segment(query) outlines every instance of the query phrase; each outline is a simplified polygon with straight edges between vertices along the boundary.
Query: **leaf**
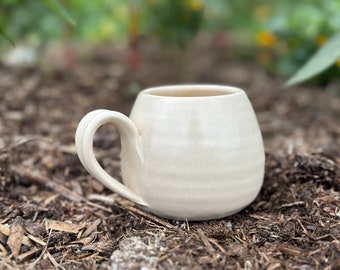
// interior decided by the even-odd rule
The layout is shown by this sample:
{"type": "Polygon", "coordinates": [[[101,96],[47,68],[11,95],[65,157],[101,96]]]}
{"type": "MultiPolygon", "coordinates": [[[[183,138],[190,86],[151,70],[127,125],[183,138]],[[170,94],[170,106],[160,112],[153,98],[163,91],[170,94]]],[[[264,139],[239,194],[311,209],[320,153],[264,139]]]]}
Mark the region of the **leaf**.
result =
{"type": "Polygon", "coordinates": [[[76,25],[75,21],[73,19],[64,7],[60,2],[59,0],[42,0],[47,7],[48,7],[60,16],[69,22],[70,24],[75,25],[76,25]]]}
{"type": "Polygon", "coordinates": [[[1,26],[0,27],[0,35],[1,35],[11,43],[14,48],[15,46],[15,45],[13,41],[5,32],[1,26]]]}
{"type": "Polygon", "coordinates": [[[308,60],[308,62],[301,67],[285,84],[284,87],[288,87],[302,82],[307,80],[316,75],[322,72],[328,68],[337,61],[340,57],[340,32],[334,36],[322,47],[308,60]]]}

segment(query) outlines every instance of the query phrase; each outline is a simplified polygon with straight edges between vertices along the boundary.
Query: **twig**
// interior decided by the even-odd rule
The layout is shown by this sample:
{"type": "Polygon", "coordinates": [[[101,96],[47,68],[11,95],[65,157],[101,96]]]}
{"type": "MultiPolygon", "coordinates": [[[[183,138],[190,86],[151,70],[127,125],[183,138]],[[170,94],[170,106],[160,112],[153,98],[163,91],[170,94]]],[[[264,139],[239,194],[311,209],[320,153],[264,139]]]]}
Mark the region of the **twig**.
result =
{"type": "Polygon", "coordinates": [[[309,238],[314,241],[317,241],[330,237],[337,241],[338,240],[334,235],[330,234],[328,234],[317,237],[312,236],[306,229],[303,225],[300,219],[297,219],[297,220],[303,231],[305,235],[309,238]]]}
{"type": "Polygon", "coordinates": [[[93,222],[92,223],[92,224],[88,226],[84,233],[82,234],[82,238],[88,237],[96,228],[97,230],[97,228],[101,222],[101,219],[100,218],[98,219],[93,222]]]}
{"type": "Polygon", "coordinates": [[[21,137],[17,137],[16,140],[9,145],[8,150],[13,150],[15,148],[32,141],[40,139],[42,139],[38,136],[23,136],[21,137]]]}
{"type": "Polygon", "coordinates": [[[209,242],[216,246],[223,254],[227,254],[227,251],[220,245],[216,239],[208,238],[209,242]]]}
{"type": "Polygon", "coordinates": [[[288,247],[282,246],[278,246],[278,248],[282,253],[297,257],[301,256],[301,251],[296,249],[293,249],[288,247]]]}
{"type": "Polygon", "coordinates": [[[17,261],[21,263],[22,262],[26,261],[26,260],[42,250],[44,248],[42,247],[38,247],[40,248],[35,247],[31,249],[26,252],[21,254],[17,257],[17,261]]]}
{"type": "Polygon", "coordinates": [[[295,201],[295,202],[284,204],[281,205],[280,208],[287,208],[297,206],[305,205],[307,203],[304,201],[295,201]]]}
{"type": "Polygon", "coordinates": [[[57,192],[61,194],[67,198],[68,199],[75,202],[81,202],[85,200],[85,198],[72,191],[61,185],[56,183],[51,179],[47,177],[41,175],[35,172],[34,173],[22,166],[10,166],[10,170],[15,173],[22,177],[27,179],[34,183],[38,184],[57,192]]]}
{"type": "Polygon", "coordinates": [[[120,204],[123,207],[129,211],[130,211],[143,217],[151,220],[156,223],[161,225],[169,229],[176,230],[176,231],[179,229],[168,222],[149,213],[147,213],[130,205],[120,204]]]}
{"type": "Polygon", "coordinates": [[[306,235],[309,237],[310,236],[309,233],[305,228],[300,220],[301,219],[297,219],[298,222],[300,226],[305,234],[306,235]]]}
{"type": "Polygon", "coordinates": [[[41,246],[45,246],[46,244],[44,241],[39,238],[29,234],[28,233],[27,238],[28,238],[36,243],[40,244],[41,246]]]}
{"type": "Polygon", "coordinates": [[[107,205],[114,206],[112,205],[116,205],[116,198],[109,196],[98,194],[89,194],[87,197],[88,200],[93,201],[91,200],[99,201],[107,205]]]}
{"type": "Polygon", "coordinates": [[[66,270],[66,268],[62,267],[54,258],[47,250],[46,253],[46,254],[48,258],[54,266],[56,268],[54,269],[59,269],[59,268],[63,270],[66,270]]]}
{"type": "Polygon", "coordinates": [[[103,206],[98,204],[85,199],[84,197],[84,199],[85,203],[90,206],[93,206],[94,207],[102,210],[109,213],[112,213],[112,210],[109,208],[107,208],[103,206]]]}
{"type": "Polygon", "coordinates": [[[197,232],[199,236],[206,248],[209,253],[213,256],[216,254],[216,251],[211,244],[208,237],[205,234],[202,229],[199,228],[197,231],[197,232]]]}
{"type": "Polygon", "coordinates": [[[84,202],[91,206],[92,206],[110,213],[113,212],[109,209],[95,203],[91,202],[84,197],[70,190],[66,187],[57,183],[56,183],[51,179],[47,177],[43,176],[36,172],[32,172],[28,169],[22,166],[12,166],[11,165],[10,170],[21,177],[25,178],[31,181],[31,182],[47,188],[58,193],[62,195],[66,198],[74,202],[84,202]]]}
{"type": "Polygon", "coordinates": [[[48,238],[46,244],[43,249],[41,253],[37,259],[33,262],[31,263],[27,269],[31,270],[32,269],[36,269],[35,267],[38,262],[40,261],[47,250],[50,240],[51,235],[53,230],[51,229],[49,233],[48,238]]]}

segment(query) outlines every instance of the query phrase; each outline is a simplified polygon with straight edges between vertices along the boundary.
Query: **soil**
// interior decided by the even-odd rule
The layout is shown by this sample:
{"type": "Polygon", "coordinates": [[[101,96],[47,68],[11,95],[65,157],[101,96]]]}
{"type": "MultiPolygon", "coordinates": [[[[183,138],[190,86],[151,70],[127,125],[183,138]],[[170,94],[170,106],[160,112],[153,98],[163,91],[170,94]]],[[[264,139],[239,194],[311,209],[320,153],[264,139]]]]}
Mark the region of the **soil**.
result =
{"type": "MultiPolygon", "coordinates": [[[[282,89],[283,79],[271,76],[254,64],[235,58],[230,47],[216,47],[205,40],[193,45],[190,53],[183,53],[177,59],[170,54],[164,55],[155,46],[143,45],[141,49],[141,62],[138,70],[131,70],[127,65],[125,49],[103,46],[79,57],[75,63],[62,68],[54,66],[54,58],[49,60],[49,68],[14,69],[2,65],[0,69],[0,269],[160,269],[340,269],[340,96],[339,85],[309,86],[282,89]],[[79,120],[89,111],[100,108],[115,110],[129,114],[137,91],[150,86],[184,83],[188,82],[221,84],[241,87],[246,91],[257,115],[266,148],[266,167],[263,188],[254,202],[241,212],[223,219],[201,222],[184,222],[164,219],[138,209],[135,205],[105,188],[87,173],[80,163],[75,150],[74,135],[79,120]]],[[[120,153],[119,137],[114,129],[104,126],[97,134],[94,143],[98,160],[109,173],[119,177],[120,153]]]]}

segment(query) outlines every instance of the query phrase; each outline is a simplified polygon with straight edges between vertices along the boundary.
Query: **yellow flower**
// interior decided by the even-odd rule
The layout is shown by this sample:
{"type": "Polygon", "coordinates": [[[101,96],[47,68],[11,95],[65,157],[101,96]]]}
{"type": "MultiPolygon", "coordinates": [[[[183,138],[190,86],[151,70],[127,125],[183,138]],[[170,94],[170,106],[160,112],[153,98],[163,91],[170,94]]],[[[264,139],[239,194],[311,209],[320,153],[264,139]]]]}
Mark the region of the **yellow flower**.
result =
{"type": "Polygon", "coordinates": [[[275,42],[276,40],[276,38],[274,34],[270,32],[266,31],[262,31],[258,33],[256,38],[259,46],[265,48],[271,48],[275,42]]]}
{"type": "Polygon", "coordinates": [[[269,6],[265,5],[260,5],[255,8],[254,13],[255,18],[262,22],[264,22],[268,20],[270,18],[271,14],[271,10],[269,6]]]}
{"type": "Polygon", "coordinates": [[[326,36],[322,35],[318,35],[320,36],[317,36],[316,41],[315,39],[316,44],[320,47],[328,41],[326,40],[328,40],[326,36]]]}
{"type": "Polygon", "coordinates": [[[186,0],[187,5],[193,10],[195,11],[199,11],[203,9],[203,5],[202,0],[186,0]]]}

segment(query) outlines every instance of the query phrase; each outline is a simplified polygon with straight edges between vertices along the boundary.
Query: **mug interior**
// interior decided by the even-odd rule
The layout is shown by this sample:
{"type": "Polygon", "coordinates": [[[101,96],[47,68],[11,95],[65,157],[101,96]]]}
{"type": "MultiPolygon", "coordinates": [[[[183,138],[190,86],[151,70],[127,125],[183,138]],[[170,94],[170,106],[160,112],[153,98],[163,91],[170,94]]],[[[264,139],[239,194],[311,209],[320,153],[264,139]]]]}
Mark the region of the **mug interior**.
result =
{"type": "Polygon", "coordinates": [[[173,97],[209,97],[216,96],[229,95],[236,94],[242,92],[242,90],[238,88],[225,86],[211,85],[185,85],[181,86],[166,86],[160,87],[150,88],[142,92],[152,95],[156,96],[173,97]]]}

